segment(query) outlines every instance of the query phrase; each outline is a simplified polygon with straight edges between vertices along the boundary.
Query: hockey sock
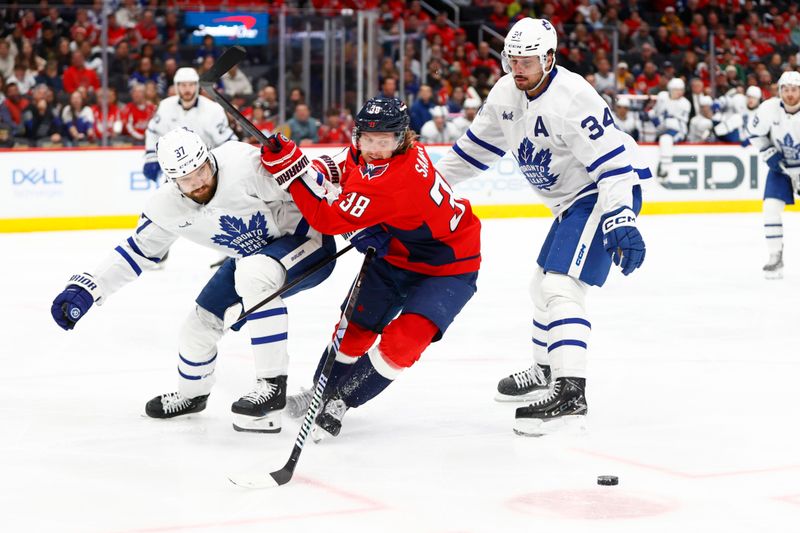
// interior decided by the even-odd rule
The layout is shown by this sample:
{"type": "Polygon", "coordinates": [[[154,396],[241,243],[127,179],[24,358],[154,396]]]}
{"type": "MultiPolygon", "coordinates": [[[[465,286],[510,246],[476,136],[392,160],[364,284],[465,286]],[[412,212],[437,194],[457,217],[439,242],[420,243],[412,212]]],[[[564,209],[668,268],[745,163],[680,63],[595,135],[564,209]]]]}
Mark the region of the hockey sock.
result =
{"type": "Polygon", "coordinates": [[[549,321],[547,327],[548,353],[553,379],[561,377],[576,377],[585,378],[587,361],[586,354],[591,327],[584,308],[586,286],[578,280],[562,274],[548,273],[542,287],[544,296],[547,302],[549,321]]]}
{"type": "MultiPolygon", "coordinates": [[[[288,354],[287,350],[288,332],[288,318],[286,306],[279,296],[248,317],[247,324],[255,360],[256,378],[273,377],[286,374],[288,367],[288,354]]],[[[245,309],[259,302],[248,302],[249,298],[243,298],[245,309]]]]}
{"type": "Polygon", "coordinates": [[[179,357],[177,370],[179,377],[178,390],[185,397],[191,398],[209,394],[215,380],[214,372],[217,358],[217,343],[223,334],[222,320],[200,306],[196,306],[190,313],[182,325],[179,335],[179,357]]]}
{"type": "Polygon", "coordinates": [[[786,204],[780,200],[772,198],[766,198],[763,204],[764,230],[768,251],[770,255],[776,254],[782,251],[783,247],[783,236],[782,213],[786,204]]]}
{"type": "Polygon", "coordinates": [[[546,304],[543,299],[541,286],[545,275],[541,267],[537,267],[531,282],[529,289],[531,299],[534,305],[534,310],[532,324],[532,345],[534,361],[541,366],[545,366],[549,365],[547,346],[547,325],[548,321],[546,304]]]}
{"type": "Polygon", "coordinates": [[[343,400],[348,407],[358,407],[375,397],[391,384],[403,369],[393,366],[384,356],[378,347],[374,347],[365,357],[361,357],[353,366],[351,371],[336,389],[335,395],[343,400]]]}

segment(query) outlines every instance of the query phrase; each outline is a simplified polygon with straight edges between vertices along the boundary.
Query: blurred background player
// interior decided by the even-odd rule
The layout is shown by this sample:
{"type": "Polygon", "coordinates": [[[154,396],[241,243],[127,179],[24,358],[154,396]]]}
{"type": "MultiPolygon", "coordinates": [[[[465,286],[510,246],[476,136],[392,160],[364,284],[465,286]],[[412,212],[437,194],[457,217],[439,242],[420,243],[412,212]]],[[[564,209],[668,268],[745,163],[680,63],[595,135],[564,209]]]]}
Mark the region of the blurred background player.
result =
{"type": "MultiPolygon", "coordinates": [[[[209,153],[200,136],[185,128],[178,128],[159,139],[157,151],[159,163],[171,186],[160,187],[148,201],[135,232],[118,246],[92,273],[84,272],[71,277],[65,290],[56,297],[51,310],[54,320],[65,330],[72,329],[94,304],[102,305],[109,296],[158,263],[179,236],[229,256],[198,295],[196,305],[181,327],[178,340],[178,391],[158,396],[147,403],[145,413],[152,418],[168,418],[202,411],[214,383],[218,341],[241,313],[336,252],[333,240],[309,227],[289,195],[280,189],[261,166],[258,148],[239,142],[228,142],[209,153]]],[[[279,296],[246,318],[255,360],[256,386],[232,405],[234,429],[241,431],[278,432],[281,427],[280,414],[285,405],[288,358],[287,348],[288,310],[279,296]]],[[[333,271],[333,262],[286,293],[284,297],[319,284],[333,271]]]]}
{"type": "Polygon", "coordinates": [[[435,106],[430,111],[432,118],[423,125],[420,132],[420,142],[427,144],[448,144],[454,142],[459,136],[459,130],[448,118],[448,111],[446,106],[435,106]]]}
{"type": "Polygon", "coordinates": [[[617,100],[613,116],[615,123],[619,129],[631,136],[634,140],[639,141],[641,136],[641,131],[642,125],[638,115],[630,110],[631,104],[629,98],[621,97],[617,100]]]}
{"type": "MultiPolygon", "coordinates": [[[[480,261],[480,221],[473,213],[469,202],[458,198],[435,168],[422,145],[416,142],[405,103],[396,98],[381,96],[368,100],[357,115],[352,145],[340,167],[318,166],[319,172],[305,172],[309,162],[293,141],[278,137],[281,149],[278,154],[262,149],[262,163],[291,194],[312,227],[327,234],[338,234],[367,228],[379,254],[369,267],[329,378],[323,405],[313,430],[314,439],[338,435],[346,411],[364,404],[386,389],[404,370],[415,363],[429,344],[440,339],[456,316],[475,293],[480,261]],[[331,203],[323,199],[317,180],[336,181],[334,174],[342,174],[342,191],[331,203]]],[[[297,406],[294,411],[301,416],[310,401],[310,391],[291,399],[297,406]]]]}
{"type": "Polygon", "coordinates": [[[585,305],[588,287],[604,285],[613,260],[627,276],[642,264],[646,249],[635,220],[641,206],[640,176],[651,177],[645,165],[637,162],[637,146],[632,138],[618,129],[604,100],[584,78],[556,64],[557,36],[553,25],[546,19],[523,18],[509,30],[502,54],[505,75],[494,86],[471,127],[436,165],[440,172],[453,184],[478,175],[510,150],[524,176],[556,217],[541,249],[530,287],[534,307],[533,328],[534,365],[499,382],[498,401],[540,400],[516,410],[514,430],[519,434],[542,435],[570,421],[581,421],[588,412],[585,394],[588,339],[591,327],[585,305]]]}
{"type": "Polygon", "coordinates": [[[479,98],[471,97],[465,100],[462,109],[461,115],[453,119],[452,123],[458,133],[457,138],[464,134],[474,120],[479,110],[482,103],[479,98]]]}
{"type": "Polygon", "coordinates": [[[778,83],[778,97],[769,99],[759,106],[753,116],[749,126],[751,144],[760,151],[762,158],[769,168],[765,184],[763,210],[765,235],[769,254],[768,262],[763,267],[764,274],[767,279],[781,279],[783,275],[783,234],[782,213],[786,205],[794,205],[794,194],[800,194],[800,112],[800,71],[786,71],[780,77],[778,83]]]}
{"type": "Polygon", "coordinates": [[[717,139],[722,142],[741,143],[745,136],[743,129],[745,114],[748,108],[747,101],[747,96],[737,88],[732,88],[716,100],[712,105],[714,125],[714,133],[717,139]]]}
{"type": "Polygon", "coordinates": [[[642,120],[650,120],[657,129],[659,148],[659,161],[657,169],[657,178],[661,181],[667,181],[672,162],[675,144],[686,140],[691,104],[684,96],[685,84],[681,78],[672,78],[667,84],[667,91],[662,91],[658,93],[655,106],[647,113],[643,114],[642,120]]]}
{"type": "Polygon", "coordinates": [[[712,110],[713,100],[710,96],[703,95],[699,97],[699,109],[698,114],[691,118],[689,125],[689,132],[687,137],[687,141],[693,143],[708,142],[712,140],[715,129],[712,110]]]}
{"type": "Polygon", "coordinates": [[[156,152],[156,143],[159,138],[176,127],[187,127],[196,133],[209,148],[213,149],[230,140],[238,140],[230,127],[226,113],[219,104],[199,94],[199,74],[192,68],[185,67],[177,70],[174,77],[175,95],[167,97],[159,103],[156,113],[148,124],[145,141],[145,160],[143,172],[147,179],[157,182],[160,170],[156,152]]]}
{"type": "Polygon", "coordinates": [[[747,108],[744,112],[743,117],[743,124],[740,136],[742,146],[748,146],[751,144],[749,138],[750,137],[749,126],[752,118],[761,102],[762,96],[761,90],[756,86],[749,86],[746,91],[746,104],[747,108]]]}

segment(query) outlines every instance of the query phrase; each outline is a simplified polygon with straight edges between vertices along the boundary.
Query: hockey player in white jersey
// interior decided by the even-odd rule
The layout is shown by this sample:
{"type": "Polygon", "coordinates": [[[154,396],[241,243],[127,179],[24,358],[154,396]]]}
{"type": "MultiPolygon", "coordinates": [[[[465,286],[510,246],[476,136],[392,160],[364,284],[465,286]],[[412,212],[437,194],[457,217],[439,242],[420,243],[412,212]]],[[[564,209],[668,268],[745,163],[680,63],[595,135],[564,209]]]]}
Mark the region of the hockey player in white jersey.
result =
{"type": "Polygon", "coordinates": [[[586,414],[586,351],[591,327],[585,307],[587,288],[604,284],[613,260],[627,276],[643,263],[646,248],[635,218],[641,207],[640,179],[651,176],[645,165],[638,161],[638,147],[631,137],[616,128],[608,105],[581,76],[555,65],[556,32],[548,20],[525,18],[514,24],[504,42],[503,65],[506,74],[495,84],[473,124],[436,166],[451,185],[478,175],[507,152],[512,152],[523,174],[556,217],[542,247],[530,288],[534,305],[533,326],[533,366],[499,381],[498,400],[540,400],[516,411],[515,431],[520,434],[545,434],[574,417],[581,421],[586,414]]]}
{"type": "MultiPolygon", "coordinates": [[[[183,127],[167,133],[157,144],[158,160],[168,180],[149,200],[133,234],[118,245],[94,271],[75,274],[52,304],[51,312],[55,321],[65,330],[72,329],[94,304],[102,305],[112,294],[156,265],[179,236],[229,256],[203,288],[178,334],[178,391],[158,396],[147,403],[145,413],[152,418],[168,418],[202,411],[214,383],[218,342],[228,328],[237,330],[243,325],[236,322],[242,309],[249,309],[286,284],[295,281],[311,268],[335,254],[334,239],[311,229],[288,193],[282,191],[261,164],[259,149],[233,140],[209,152],[198,135],[183,127]]],[[[281,427],[280,416],[286,402],[288,314],[282,297],[277,297],[249,316],[246,321],[255,360],[256,386],[232,405],[234,429],[241,431],[278,432],[281,427]]],[[[295,286],[284,297],[320,284],[334,268],[333,261],[295,286]]]]}
{"type": "Polygon", "coordinates": [[[764,227],[769,257],[767,264],[763,268],[766,279],[779,279],[783,277],[783,236],[782,213],[786,205],[794,204],[794,194],[800,194],[800,112],[800,71],[787,71],[782,74],[778,82],[778,97],[769,99],[759,106],[749,123],[750,143],[760,151],[761,156],[769,168],[765,184],[763,205],[764,227]]]}
{"type": "Polygon", "coordinates": [[[724,95],[716,99],[712,107],[714,112],[713,119],[715,123],[714,128],[714,133],[721,142],[740,143],[747,137],[744,131],[745,120],[745,116],[748,109],[748,98],[746,94],[738,92],[737,88],[732,88],[724,95]]]}
{"type": "Polygon", "coordinates": [[[714,140],[714,121],[712,120],[713,114],[712,108],[713,104],[713,99],[707,95],[701,95],[699,98],[699,113],[692,117],[689,124],[689,132],[687,138],[688,142],[694,143],[711,142],[714,140]]]}
{"type": "Polygon", "coordinates": [[[658,180],[667,181],[673,158],[675,144],[686,140],[691,104],[684,96],[685,84],[681,78],[672,78],[667,85],[667,91],[662,91],[657,95],[656,104],[650,112],[645,114],[644,118],[652,122],[657,129],[659,148],[659,161],[657,171],[658,180]]]}
{"type": "Polygon", "coordinates": [[[616,102],[615,111],[613,115],[615,124],[618,128],[632,137],[636,141],[640,140],[642,125],[637,113],[631,112],[631,103],[629,99],[624,97],[619,97],[616,102]]]}
{"type": "Polygon", "coordinates": [[[199,75],[193,68],[185,67],[177,70],[174,77],[175,94],[162,100],[148,125],[145,136],[145,160],[143,172],[146,178],[154,181],[158,180],[160,169],[156,153],[156,141],[168,132],[179,127],[186,127],[197,133],[206,145],[212,150],[227,141],[237,139],[229,124],[225,111],[219,104],[199,94],[199,75]]]}
{"type": "Polygon", "coordinates": [[[746,109],[743,115],[743,125],[740,132],[741,145],[745,147],[750,145],[751,143],[749,138],[750,136],[749,126],[754,115],[761,102],[762,96],[762,92],[760,88],[756,86],[749,86],[745,92],[746,100],[746,109]]]}

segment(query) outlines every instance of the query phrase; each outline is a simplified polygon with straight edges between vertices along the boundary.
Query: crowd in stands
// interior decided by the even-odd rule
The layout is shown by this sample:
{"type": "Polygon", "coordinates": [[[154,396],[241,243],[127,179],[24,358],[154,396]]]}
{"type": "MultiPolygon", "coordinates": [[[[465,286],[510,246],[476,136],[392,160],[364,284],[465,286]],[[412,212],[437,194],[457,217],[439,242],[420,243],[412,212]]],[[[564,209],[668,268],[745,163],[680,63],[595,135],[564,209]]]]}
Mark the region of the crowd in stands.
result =
{"type": "MultiPolygon", "coordinates": [[[[517,19],[528,16],[550,19],[559,34],[558,64],[584,75],[612,105],[620,95],[632,96],[632,108],[664,89],[672,77],[684,78],[693,114],[698,113],[701,94],[716,98],[756,86],[765,98],[775,95],[775,84],[782,71],[798,68],[800,44],[800,2],[760,0],[700,0],[623,2],[619,0],[460,0],[460,27],[453,24],[452,11],[434,1],[438,14],[429,13],[419,1],[388,0],[274,1],[213,0],[194,4],[216,9],[258,6],[273,11],[283,6],[319,10],[374,9],[378,11],[380,50],[384,53],[375,67],[381,94],[403,95],[409,102],[413,128],[428,142],[451,142],[463,132],[495,81],[503,74],[498,56],[503,41],[483,31],[484,41],[477,41],[481,24],[502,36],[517,19]],[[402,28],[408,36],[401,62],[397,36],[402,28]]],[[[174,92],[172,78],[179,67],[191,64],[201,73],[208,69],[220,52],[210,36],[187,56],[182,12],[192,1],[119,0],[108,18],[108,64],[103,65],[100,43],[102,1],[62,0],[57,4],[42,0],[33,8],[24,8],[11,1],[0,6],[0,146],[84,145],[97,143],[105,132],[112,144],[141,144],[147,123],[160,100],[174,92]],[[103,93],[100,81],[106,76],[109,88],[103,93]],[[102,122],[104,100],[108,119],[102,122]]],[[[344,143],[349,139],[353,112],[359,105],[349,93],[345,108],[318,109],[318,96],[307,97],[300,82],[302,66],[295,62],[287,75],[287,120],[279,124],[277,79],[251,78],[245,68],[230,71],[219,86],[265,132],[282,131],[300,143],[344,143]]],[[[350,79],[355,67],[348,65],[350,79]]]]}

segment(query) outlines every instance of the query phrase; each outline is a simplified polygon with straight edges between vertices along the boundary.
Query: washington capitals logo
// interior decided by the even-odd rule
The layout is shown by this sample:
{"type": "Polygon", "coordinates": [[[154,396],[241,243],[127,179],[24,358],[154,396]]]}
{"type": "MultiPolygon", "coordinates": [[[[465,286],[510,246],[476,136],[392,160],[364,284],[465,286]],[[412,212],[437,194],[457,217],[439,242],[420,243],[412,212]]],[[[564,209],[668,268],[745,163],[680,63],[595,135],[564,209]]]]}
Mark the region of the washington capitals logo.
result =
{"type": "Polygon", "coordinates": [[[787,133],[782,140],[778,140],[778,143],[783,154],[785,158],[790,161],[796,161],[800,160],[800,140],[795,144],[791,135],[787,133]]]}
{"type": "Polygon", "coordinates": [[[552,155],[549,149],[542,149],[535,153],[535,146],[528,138],[524,138],[519,147],[517,158],[520,169],[528,181],[534,186],[541,190],[548,190],[557,183],[558,175],[550,174],[550,167],[552,155]]]}
{"type": "Polygon", "coordinates": [[[268,233],[266,218],[262,213],[258,212],[253,215],[247,224],[240,218],[224,215],[220,217],[219,222],[220,229],[225,233],[214,235],[211,240],[215,243],[236,250],[241,256],[250,256],[274,240],[268,233]]]}
{"type": "Polygon", "coordinates": [[[367,178],[369,180],[376,178],[384,174],[388,168],[388,163],[383,165],[376,165],[368,164],[364,167],[360,167],[359,169],[363,177],[367,178]]]}

